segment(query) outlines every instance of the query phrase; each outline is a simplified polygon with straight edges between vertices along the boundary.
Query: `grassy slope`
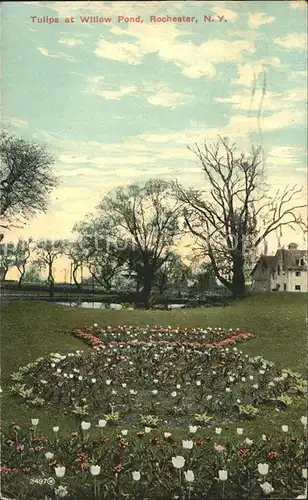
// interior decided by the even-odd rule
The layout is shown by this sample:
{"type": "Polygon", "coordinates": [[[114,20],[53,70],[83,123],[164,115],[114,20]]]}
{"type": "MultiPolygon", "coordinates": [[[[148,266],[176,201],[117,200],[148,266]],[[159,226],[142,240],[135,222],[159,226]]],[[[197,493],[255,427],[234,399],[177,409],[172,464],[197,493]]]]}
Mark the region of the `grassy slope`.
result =
{"type": "MultiPolygon", "coordinates": [[[[9,374],[20,366],[32,361],[53,351],[64,353],[74,349],[88,349],[81,341],[72,338],[70,332],[74,327],[90,325],[96,322],[102,325],[118,325],[122,324],[133,325],[156,325],[192,327],[203,326],[234,328],[257,334],[256,338],[240,345],[250,355],[262,355],[266,358],[275,361],[280,367],[289,367],[303,374],[306,372],[306,345],[305,318],[307,314],[307,294],[290,294],[278,293],[257,295],[237,302],[226,308],[205,308],[186,310],[162,311],[107,311],[74,309],[44,302],[7,302],[2,304],[1,341],[2,373],[2,385],[4,392],[2,396],[3,421],[22,420],[28,421],[31,416],[35,416],[38,412],[20,406],[17,400],[8,394],[9,374]]],[[[290,421],[303,414],[305,407],[301,401],[288,411],[290,421]]],[[[42,412],[39,416],[46,421],[52,417],[42,412]]],[[[282,420],[288,416],[281,416],[282,420]]]]}

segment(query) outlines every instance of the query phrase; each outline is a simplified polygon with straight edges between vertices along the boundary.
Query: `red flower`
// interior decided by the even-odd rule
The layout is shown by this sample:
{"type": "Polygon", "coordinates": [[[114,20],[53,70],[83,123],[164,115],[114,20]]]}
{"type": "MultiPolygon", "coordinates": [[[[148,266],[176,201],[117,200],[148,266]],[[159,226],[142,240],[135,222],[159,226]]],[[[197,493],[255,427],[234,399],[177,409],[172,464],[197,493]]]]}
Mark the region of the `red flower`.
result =
{"type": "Polygon", "coordinates": [[[250,452],[249,449],[245,448],[241,448],[238,452],[238,456],[241,458],[245,458],[245,457],[249,456],[250,452]]]}
{"type": "Polygon", "coordinates": [[[114,471],[117,473],[121,473],[124,469],[122,465],[123,464],[118,464],[118,465],[114,467],[114,471]]]}
{"type": "Polygon", "coordinates": [[[275,458],[279,455],[278,454],[276,451],[272,450],[268,452],[267,455],[267,456],[271,458],[275,458]]]}

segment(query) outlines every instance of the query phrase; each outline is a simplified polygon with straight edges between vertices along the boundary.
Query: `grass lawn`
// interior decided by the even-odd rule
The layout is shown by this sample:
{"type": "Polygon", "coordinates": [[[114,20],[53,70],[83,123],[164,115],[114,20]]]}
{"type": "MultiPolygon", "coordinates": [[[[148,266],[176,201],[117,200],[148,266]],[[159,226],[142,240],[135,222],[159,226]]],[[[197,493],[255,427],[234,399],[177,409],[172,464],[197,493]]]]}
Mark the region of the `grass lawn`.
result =
{"type": "MultiPolygon", "coordinates": [[[[255,333],[256,338],[242,343],[239,348],[249,355],[257,356],[261,355],[277,364],[281,368],[289,368],[305,376],[306,370],[306,339],[305,320],[307,309],[307,294],[296,294],[278,293],[257,295],[236,302],[224,308],[220,307],[165,311],[124,311],[76,309],[45,302],[12,301],[2,303],[1,341],[2,375],[2,419],[4,423],[17,422],[29,422],[29,418],[40,417],[42,426],[48,428],[60,422],[62,428],[71,424],[60,417],[58,408],[47,412],[30,409],[20,404],[20,400],[9,394],[10,374],[21,366],[33,361],[52,352],[66,353],[81,348],[84,352],[89,349],[81,340],[73,338],[71,334],[72,329],[97,323],[101,326],[131,325],[135,326],[156,325],[188,327],[221,327],[239,329],[246,332],[255,333]]],[[[279,413],[273,412],[255,422],[244,424],[250,427],[252,432],[268,429],[274,430],[277,425],[294,422],[295,428],[301,415],[306,413],[305,400],[301,398],[295,400],[295,404],[287,410],[279,413]]]]}

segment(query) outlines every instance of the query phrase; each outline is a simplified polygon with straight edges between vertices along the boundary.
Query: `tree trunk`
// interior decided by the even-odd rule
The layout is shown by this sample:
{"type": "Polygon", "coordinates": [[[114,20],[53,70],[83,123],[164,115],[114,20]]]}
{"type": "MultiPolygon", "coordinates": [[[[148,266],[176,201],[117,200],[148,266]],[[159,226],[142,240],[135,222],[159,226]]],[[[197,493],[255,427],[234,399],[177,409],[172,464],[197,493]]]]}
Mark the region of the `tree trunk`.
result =
{"type": "Polygon", "coordinates": [[[20,287],[22,283],[22,281],[24,277],[25,273],[25,269],[20,273],[20,277],[18,283],[18,287],[20,287]]]}
{"type": "Polygon", "coordinates": [[[153,277],[151,272],[149,271],[145,271],[144,273],[143,284],[142,297],[142,301],[144,305],[145,308],[148,309],[150,308],[150,298],[152,289],[153,281],[153,277]]]}
{"type": "Polygon", "coordinates": [[[72,274],[72,277],[75,284],[78,290],[81,290],[81,286],[77,279],[77,273],[79,266],[75,267],[74,267],[72,274]]]}
{"type": "Polygon", "coordinates": [[[245,283],[244,264],[244,260],[242,256],[238,255],[234,258],[233,265],[232,287],[231,291],[234,296],[242,296],[245,292],[245,283]]]}

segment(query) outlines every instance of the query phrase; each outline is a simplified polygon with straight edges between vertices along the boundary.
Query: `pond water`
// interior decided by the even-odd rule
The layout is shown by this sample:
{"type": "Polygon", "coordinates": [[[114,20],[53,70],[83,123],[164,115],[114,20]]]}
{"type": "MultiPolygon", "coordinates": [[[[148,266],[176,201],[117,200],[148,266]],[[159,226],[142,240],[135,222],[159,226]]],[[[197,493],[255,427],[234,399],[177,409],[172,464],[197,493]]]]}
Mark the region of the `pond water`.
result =
{"type": "MultiPolygon", "coordinates": [[[[100,302],[83,301],[81,302],[57,302],[57,304],[65,306],[73,307],[86,308],[93,309],[116,310],[120,310],[122,309],[122,305],[117,303],[113,303],[109,304],[100,302]]],[[[185,304],[169,304],[167,309],[179,309],[185,307],[185,304]]],[[[130,308],[125,309],[127,310],[134,310],[133,306],[130,308]]]]}

